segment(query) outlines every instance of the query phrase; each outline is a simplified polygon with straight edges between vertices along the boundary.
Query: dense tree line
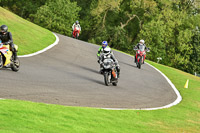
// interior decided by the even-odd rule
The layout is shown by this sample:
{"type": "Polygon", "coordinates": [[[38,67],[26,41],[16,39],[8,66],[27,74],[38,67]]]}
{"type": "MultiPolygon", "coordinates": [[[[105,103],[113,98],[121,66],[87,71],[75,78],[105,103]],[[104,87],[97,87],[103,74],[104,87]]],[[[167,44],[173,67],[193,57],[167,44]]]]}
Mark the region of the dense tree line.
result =
{"type": "Polygon", "coordinates": [[[193,74],[195,72],[200,73],[200,14],[199,3],[194,0],[115,0],[28,0],[24,1],[12,0],[0,0],[0,4],[1,6],[10,10],[22,17],[27,19],[52,31],[71,36],[71,25],[77,20],[79,20],[82,28],[81,38],[80,39],[94,43],[99,44],[104,40],[108,40],[110,46],[128,53],[134,54],[133,47],[140,39],[144,39],[148,47],[150,47],[151,51],[147,56],[147,58],[153,61],[157,61],[157,57],[162,57],[160,63],[180,69],[193,74]]]}

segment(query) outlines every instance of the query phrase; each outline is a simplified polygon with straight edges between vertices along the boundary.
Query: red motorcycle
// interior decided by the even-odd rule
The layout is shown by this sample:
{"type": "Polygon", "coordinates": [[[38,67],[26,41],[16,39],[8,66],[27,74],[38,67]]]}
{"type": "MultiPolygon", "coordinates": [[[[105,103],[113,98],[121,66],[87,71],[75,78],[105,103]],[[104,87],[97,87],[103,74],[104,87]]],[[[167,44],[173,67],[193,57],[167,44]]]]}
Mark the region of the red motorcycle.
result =
{"type": "Polygon", "coordinates": [[[141,69],[141,65],[145,63],[144,62],[146,56],[146,52],[149,52],[150,51],[148,47],[145,51],[145,46],[143,45],[139,45],[139,50],[138,48],[134,48],[134,50],[136,50],[135,62],[138,68],[141,69]]]}
{"type": "Polygon", "coordinates": [[[74,30],[72,34],[73,34],[72,37],[78,39],[80,31],[80,28],[77,26],[75,26],[74,30]]]}

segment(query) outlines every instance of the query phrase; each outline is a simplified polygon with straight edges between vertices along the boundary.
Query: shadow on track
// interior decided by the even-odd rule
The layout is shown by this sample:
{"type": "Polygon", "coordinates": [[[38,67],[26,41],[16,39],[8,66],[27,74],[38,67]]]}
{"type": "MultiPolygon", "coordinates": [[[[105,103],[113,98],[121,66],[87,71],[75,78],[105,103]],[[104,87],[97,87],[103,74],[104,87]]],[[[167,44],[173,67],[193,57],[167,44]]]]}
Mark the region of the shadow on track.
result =
{"type": "Polygon", "coordinates": [[[98,74],[100,73],[96,70],[86,67],[82,66],[78,66],[78,67],[83,69],[94,73],[98,74]]]}
{"type": "MultiPolygon", "coordinates": [[[[84,79],[86,79],[90,81],[92,81],[99,84],[104,85],[105,85],[102,79],[102,81],[101,81],[94,79],[89,76],[91,74],[84,75],[84,76],[80,74],[76,73],[72,73],[75,75],[84,79]]],[[[80,68],[88,71],[96,74],[100,75],[99,72],[93,69],[83,66],[77,65],[76,63],[76,66],[80,68]]]]}
{"type": "Polygon", "coordinates": [[[131,67],[137,68],[138,67],[132,64],[129,64],[125,62],[119,61],[119,64],[123,64],[131,67]]]}

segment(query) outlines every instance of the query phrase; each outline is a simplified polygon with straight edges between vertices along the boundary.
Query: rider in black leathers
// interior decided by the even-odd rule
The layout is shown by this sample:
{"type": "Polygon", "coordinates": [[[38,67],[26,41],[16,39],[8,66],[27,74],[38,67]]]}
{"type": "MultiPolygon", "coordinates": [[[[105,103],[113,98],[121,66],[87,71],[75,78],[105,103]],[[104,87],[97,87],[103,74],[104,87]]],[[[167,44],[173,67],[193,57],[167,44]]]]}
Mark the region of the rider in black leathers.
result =
{"type": "Polygon", "coordinates": [[[1,32],[0,30],[0,39],[4,45],[8,45],[9,44],[10,45],[10,49],[13,53],[14,59],[15,62],[17,58],[17,50],[15,49],[13,41],[11,32],[8,32],[8,27],[6,25],[2,25],[0,28],[1,32]]]}

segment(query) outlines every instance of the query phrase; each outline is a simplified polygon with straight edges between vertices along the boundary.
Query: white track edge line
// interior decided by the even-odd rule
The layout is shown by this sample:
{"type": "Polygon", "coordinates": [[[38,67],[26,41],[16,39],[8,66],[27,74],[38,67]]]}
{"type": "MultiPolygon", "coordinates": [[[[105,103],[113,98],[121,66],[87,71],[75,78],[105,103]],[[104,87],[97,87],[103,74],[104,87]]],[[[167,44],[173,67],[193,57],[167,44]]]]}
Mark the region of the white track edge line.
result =
{"type": "Polygon", "coordinates": [[[18,56],[19,57],[29,57],[37,55],[42,53],[48,50],[58,44],[59,40],[58,36],[54,33],[52,34],[56,37],[56,41],[52,44],[45,48],[41,50],[31,54],[18,56]]]}
{"type": "MultiPolygon", "coordinates": [[[[175,86],[169,79],[166,75],[159,70],[153,66],[146,62],[144,62],[153,68],[161,74],[167,81],[173,89],[175,92],[177,96],[177,99],[173,102],[167,105],[159,107],[151,108],[144,108],[136,109],[132,108],[134,109],[119,108],[101,108],[101,109],[116,110],[155,110],[167,108],[171,107],[175,105],[176,105],[181,102],[182,98],[179,92],[175,86]]],[[[131,57],[134,57],[125,53],[122,53],[126,55],[127,55],[131,57]]],[[[118,52],[120,51],[116,51],[118,52]]],[[[121,53],[123,52],[120,52],[121,53]]]]}

